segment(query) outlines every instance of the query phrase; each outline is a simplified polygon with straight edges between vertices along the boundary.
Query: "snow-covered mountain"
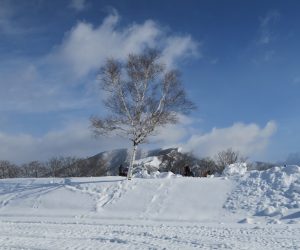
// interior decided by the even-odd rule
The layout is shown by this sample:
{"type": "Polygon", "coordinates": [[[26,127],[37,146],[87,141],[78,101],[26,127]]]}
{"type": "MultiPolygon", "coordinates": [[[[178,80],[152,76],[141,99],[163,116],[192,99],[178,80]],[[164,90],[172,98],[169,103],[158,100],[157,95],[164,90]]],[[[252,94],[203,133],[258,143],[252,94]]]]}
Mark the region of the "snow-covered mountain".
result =
{"type": "MultiPolygon", "coordinates": [[[[181,153],[179,148],[170,148],[166,149],[158,149],[147,151],[138,150],[136,157],[135,167],[140,168],[146,168],[150,172],[160,170],[164,171],[169,170],[173,170],[173,172],[179,172],[179,169],[171,169],[176,167],[176,164],[180,164],[181,160],[189,158],[189,162],[193,162],[193,158],[187,154],[181,153]]],[[[90,176],[94,173],[96,168],[98,173],[102,173],[101,176],[109,176],[118,175],[118,169],[120,165],[127,166],[129,165],[130,159],[131,151],[127,149],[117,149],[115,150],[102,152],[86,159],[83,165],[85,166],[86,170],[86,176],[90,176]]],[[[182,163],[182,167],[185,165],[182,163]]]]}

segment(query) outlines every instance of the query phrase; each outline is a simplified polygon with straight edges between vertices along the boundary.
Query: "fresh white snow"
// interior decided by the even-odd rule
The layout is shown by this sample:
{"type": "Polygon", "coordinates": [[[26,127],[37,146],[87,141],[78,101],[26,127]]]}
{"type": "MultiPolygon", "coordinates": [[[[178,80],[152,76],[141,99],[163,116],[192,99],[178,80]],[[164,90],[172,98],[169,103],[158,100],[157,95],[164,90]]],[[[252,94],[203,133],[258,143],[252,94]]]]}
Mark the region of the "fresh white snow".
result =
{"type": "Polygon", "coordinates": [[[265,171],[252,171],[246,172],[243,176],[239,176],[236,180],[237,186],[227,200],[224,207],[234,212],[242,213],[244,212],[246,216],[251,216],[256,219],[253,221],[263,219],[268,223],[300,223],[300,166],[289,165],[284,167],[274,167],[265,171]],[[261,216],[265,218],[258,218],[261,216]]]}
{"type": "Polygon", "coordinates": [[[148,157],[137,160],[134,161],[134,164],[137,165],[149,166],[153,167],[157,169],[159,169],[159,165],[161,164],[161,160],[157,159],[159,158],[155,156],[151,156],[153,157],[148,157]]]}
{"type": "Polygon", "coordinates": [[[300,249],[300,168],[296,166],[277,167],[264,171],[254,171],[246,172],[246,164],[235,164],[225,169],[223,177],[205,178],[195,178],[178,176],[171,173],[162,173],[156,172],[152,174],[140,173],[139,177],[129,181],[122,177],[64,178],[22,179],[10,179],[0,180],[0,249],[196,249],[300,249]]]}
{"type": "Polygon", "coordinates": [[[247,171],[247,164],[245,163],[236,163],[225,167],[224,172],[223,170],[223,175],[226,176],[232,176],[236,175],[239,176],[243,176],[247,171]]]}

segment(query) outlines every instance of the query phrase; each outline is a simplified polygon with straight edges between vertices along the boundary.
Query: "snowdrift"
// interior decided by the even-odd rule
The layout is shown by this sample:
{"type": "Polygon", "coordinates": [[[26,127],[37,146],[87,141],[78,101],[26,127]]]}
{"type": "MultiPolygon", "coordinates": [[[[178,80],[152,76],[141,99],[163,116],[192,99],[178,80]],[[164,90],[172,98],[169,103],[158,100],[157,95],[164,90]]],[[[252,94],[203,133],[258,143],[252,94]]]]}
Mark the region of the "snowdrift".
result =
{"type": "Polygon", "coordinates": [[[285,222],[292,223],[296,223],[300,221],[295,219],[300,219],[300,167],[295,165],[276,167],[263,171],[252,171],[246,172],[246,163],[238,163],[228,166],[224,171],[224,175],[229,176],[236,182],[236,187],[228,198],[224,206],[227,209],[235,213],[242,213],[253,218],[247,218],[248,221],[259,220],[259,217],[267,217],[267,222],[280,223],[285,222]]]}
{"type": "Polygon", "coordinates": [[[247,171],[247,164],[245,163],[236,163],[225,167],[224,171],[223,172],[223,176],[240,176],[244,175],[247,171]]]}

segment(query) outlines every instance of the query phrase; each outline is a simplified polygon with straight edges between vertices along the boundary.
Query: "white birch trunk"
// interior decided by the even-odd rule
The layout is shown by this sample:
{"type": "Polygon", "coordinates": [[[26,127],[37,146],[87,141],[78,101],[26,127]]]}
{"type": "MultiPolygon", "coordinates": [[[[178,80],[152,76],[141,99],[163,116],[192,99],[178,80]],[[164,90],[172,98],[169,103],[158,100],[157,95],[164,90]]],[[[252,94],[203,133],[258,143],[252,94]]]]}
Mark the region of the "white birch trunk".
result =
{"type": "Polygon", "coordinates": [[[133,166],[135,160],[137,149],[137,145],[134,145],[133,148],[133,150],[130,164],[127,175],[127,179],[130,180],[131,180],[132,176],[133,166]]]}

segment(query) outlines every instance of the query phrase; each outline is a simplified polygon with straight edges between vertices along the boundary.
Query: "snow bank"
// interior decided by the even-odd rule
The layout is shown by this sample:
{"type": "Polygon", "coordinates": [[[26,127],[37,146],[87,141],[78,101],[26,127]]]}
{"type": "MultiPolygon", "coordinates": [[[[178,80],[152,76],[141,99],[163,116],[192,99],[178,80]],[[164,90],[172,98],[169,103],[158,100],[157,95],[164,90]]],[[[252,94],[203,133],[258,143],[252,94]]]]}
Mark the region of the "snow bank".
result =
{"type": "Polygon", "coordinates": [[[134,164],[133,175],[134,177],[141,178],[156,178],[156,176],[157,174],[154,173],[158,172],[161,161],[158,157],[154,156],[150,156],[152,157],[147,157],[139,160],[135,160],[134,164]]]}
{"type": "Polygon", "coordinates": [[[134,163],[135,166],[133,172],[133,177],[137,178],[154,179],[167,179],[179,177],[183,177],[181,175],[177,175],[169,171],[170,172],[162,172],[158,171],[159,167],[160,167],[161,161],[158,157],[154,156],[150,157],[148,157],[138,160],[137,159],[134,163]]]}
{"type": "Polygon", "coordinates": [[[133,175],[136,178],[155,179],[167,179],[179,177],[183,177],[181,175],[177,175],[169,171],[170,172],[162,172],[156,171],[149,174],[147,171],[148,170],[143,170],[139,172],[138,172],[133,175]]]}
{"type": "Polygon", "coordinates": [[[137,167],[140,166],[150,167],[154,168],[159,169],[159,167],[161,163],[162,162],[158,159],[159,158],[155,156],[153,157],[148,157],[138,160],[137,159],[134,163],[137,167]]]}
{"type": "Polygon", "coordinates": [[[243,174],[240,178],[236,179],[237,183],[235,190],[229,197],[225,203],[224,207],[234,212],[241,210],[256,216],[260,216],[273,217],[277,219],[282,219],[287,218],[290,213],[298,214],[297,212],[300,208],[300,167],[295,165],[290,165],[282,167],[276,167],[263,171],[252,171],[246,172],[241,165],[233,165],[226,169],[225,174],[243,174]]]}
{"type": "Polygon", "coordinates": [[[223,175],[226,176],[233,176],[235,175],[240,176],[244,175],[247,171],[247,164],[245,163],[236,163],[232,164],[228,165],[230,166],[226,166],[223,172],[223,175]]]}

